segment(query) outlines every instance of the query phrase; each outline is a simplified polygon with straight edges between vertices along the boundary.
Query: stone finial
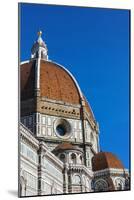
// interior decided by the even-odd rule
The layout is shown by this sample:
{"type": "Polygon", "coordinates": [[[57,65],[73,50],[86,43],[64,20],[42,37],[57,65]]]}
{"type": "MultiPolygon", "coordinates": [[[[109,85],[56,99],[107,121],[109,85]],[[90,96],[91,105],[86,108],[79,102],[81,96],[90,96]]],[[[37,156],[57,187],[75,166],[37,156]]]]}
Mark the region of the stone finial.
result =
{"type": "Polygon", "coordinates": [[[42,35],[42,31],[40,31],[42,30],[38,31],[37,35],[40,36],[42,35]]]}

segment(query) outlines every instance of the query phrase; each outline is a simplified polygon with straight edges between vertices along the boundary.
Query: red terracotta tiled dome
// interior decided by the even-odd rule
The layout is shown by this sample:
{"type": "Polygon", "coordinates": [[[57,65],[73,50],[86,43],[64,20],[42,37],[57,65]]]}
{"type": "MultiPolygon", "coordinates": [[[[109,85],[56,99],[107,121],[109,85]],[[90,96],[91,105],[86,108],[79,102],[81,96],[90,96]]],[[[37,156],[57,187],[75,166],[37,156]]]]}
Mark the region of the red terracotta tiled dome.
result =
{"type": "MultiPolygon", "coordinates": [[[[56,64],[47,61],[41,60],[40,67],[40,94],[42,97],[46,97],[50,99],[62,101],[74,104],[79,104],[80,100],[80,98],[78,90],[76,85],[71,77],[66,71],[56,64]]],[[[33,97],[34,93],[35,77],[35,61],[31,61],[28,63],[22,64],[21,67],[21,95],[22,99],[34,98],[33,97]]]]}
{"type": "Polygon", "coordinates": [[[109,168],[125,169],[124,168],[124,167],[121,161],[113,154],[109,152],[100,152],[96,154],[92,159],[92,165],[93,171],[97,171],[109,168]]]}
{"type": "MultiPolygon", "coordinates": [[[[52,62],[41,59],[40,64],[40,96],[43,97],[54,100],[61,101],[72,104],[80,104],[80,93],[77,84],[67,70],[66,70],[57,64],[52,62]]],[[[21,88],[21,100],[25,100],[30,99],[34,97],[35,83],[35,60],[31,60],[31,61],[25,63],[21,65],[20,71],[21,83],[20,82],[21,88]]],[[[85,106],[90,115],[93,120],[94,118],[90,107],[85,98],[85,106]]]]}

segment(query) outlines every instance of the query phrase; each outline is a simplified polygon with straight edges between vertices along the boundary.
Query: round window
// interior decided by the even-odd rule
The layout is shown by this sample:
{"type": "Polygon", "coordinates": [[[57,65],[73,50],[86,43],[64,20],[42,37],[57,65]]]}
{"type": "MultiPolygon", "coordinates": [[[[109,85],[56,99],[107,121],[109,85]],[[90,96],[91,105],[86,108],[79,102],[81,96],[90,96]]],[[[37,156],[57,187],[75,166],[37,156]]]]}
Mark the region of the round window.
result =
{"type": "Polygon", "coordinates": [[[67,120],[63,119],[59,119],[55,121],[54,128],[56,133],[58,137],[63,138],[69,138],[71,135],[71,126],[69,122],[67,120]]]}
{"type": "Polygon", "coordinates": [[[56,128],[56,130],[60,136],[64,136],[66,134],[66,130],[64,126],[61,124],[59,124],[56,128]]]}

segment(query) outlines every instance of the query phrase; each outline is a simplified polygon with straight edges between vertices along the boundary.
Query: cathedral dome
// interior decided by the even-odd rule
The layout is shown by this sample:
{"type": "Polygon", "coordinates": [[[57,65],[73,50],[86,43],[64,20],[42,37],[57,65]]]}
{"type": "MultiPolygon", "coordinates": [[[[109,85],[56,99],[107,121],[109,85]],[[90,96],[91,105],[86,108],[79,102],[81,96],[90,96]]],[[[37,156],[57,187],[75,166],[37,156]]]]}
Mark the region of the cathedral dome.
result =
{"type": "Polygon", "coordinates": [[[41,32],[39,32],[39,36],[37,40],[34,44],[31,51],[31,60],[24,62],[21,63],[20,69],[20,73],[21,99],[23,101],[30,99],[34,99],[34,97],[38,95],[41,98],[55,102],[70,105],[81,107],[81,105],[84,106],[90,118],[93,122],[95,121],[94,116],[90,107],[86,99],[83,95],[79,86],[77,82],[73,76],[65,67],[58,64],[49,60],[48,58],[47,51],[48,51],[46,45],[43,41],[41,37],[41,32]]]}
{"type": "MultiPolygon", "coordinates": [[[[54,100],[61,101],[73,104],[79,104],[80,102],[80,97],[78,89],[74,81],[67,71],[59,66],[59,65],[49,61],[43,60],[41,60],[40,63],[40,90],[40,96],[43,97],[54,100]]],[[[21,91],[22,99],[34,98],[33,97],[34,93],[35,77],[35,60],[31,60],[31,61],[21,65],[21,91]]]]}
{"type": "Polygon", "coordinates": [[[124,167],[121,161],[113,154],[109,152],[100,152],[96,154],[92,159],[92,165],[93,171],[97,171],[109,168],[124,169],[124,167]]]}

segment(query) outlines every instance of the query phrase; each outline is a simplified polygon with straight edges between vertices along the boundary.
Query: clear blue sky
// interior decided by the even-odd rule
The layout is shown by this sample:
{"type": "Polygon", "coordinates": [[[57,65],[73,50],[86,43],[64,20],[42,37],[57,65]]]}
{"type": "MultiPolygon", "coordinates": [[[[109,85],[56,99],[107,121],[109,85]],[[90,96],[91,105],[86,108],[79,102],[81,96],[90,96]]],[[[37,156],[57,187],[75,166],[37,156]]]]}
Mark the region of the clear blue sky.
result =
{"type": "Polygon", "coordinates": [[[109,151],[115,153],[124,163],[125,167],[129,168],[129,10],[118,10],[94,8],[87,8],[59,6],[55,6],[32,4],[21,4],[21,21],[20,25],[21,29],[21,35],[20,39],[21,49],[20,55],[22,61],[26,60],[30,58],[30,51],[34,41],[36,40],[37,35],[37,31],[41,29],[44,32],[42,36],[46,43],[48,48],[49,59],[57,62],[65,66],[69,70],[70,70],[77,80],[83,92],[87,98],[93,110],[96,119],[99,123],[100,127],[100,143],[102,151],[109,151]]]}

